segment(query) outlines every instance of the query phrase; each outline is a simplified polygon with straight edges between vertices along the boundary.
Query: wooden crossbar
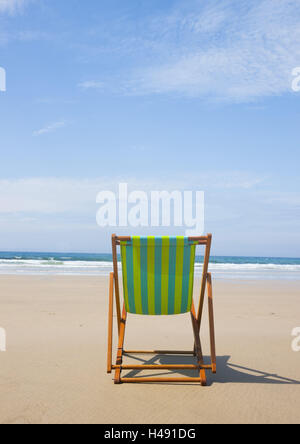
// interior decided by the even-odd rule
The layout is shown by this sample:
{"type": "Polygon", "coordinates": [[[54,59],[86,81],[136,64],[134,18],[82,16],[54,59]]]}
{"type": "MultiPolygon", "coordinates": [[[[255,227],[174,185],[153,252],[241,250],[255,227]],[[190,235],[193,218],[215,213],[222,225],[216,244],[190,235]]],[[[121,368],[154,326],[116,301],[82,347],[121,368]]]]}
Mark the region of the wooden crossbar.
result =
{"type": "Polygon", "coordinates": [[[113,365],[112,368],[115,369],[119,368],[125,370],[199,370],[200,368],[209,370],[213,369],[211,365],[160,365],[159,364],[155,365],[113,365]]]}
{"type": "MultiPolygon", "coordinates": [[[[210,235],[206,236],[187,237],[190,242],[196,242],[198,246],[199,245],[206,245],[209,243],[210,239],[210,235]]],[[[132,239],[132,237],[128,236],[115,236],[115,244],[119,246],[121,242],[130,242],[132,239]]]]}
{"type": "Polygon", "coordinates": [[[183,351],[157,350],[148,351],[146,350],[124,350],[123,354],[126,355],[134,355],[132,354],[139,355],[145,354],[158,355],[194,355],[194,351],[183,351]]]}
{"type": "Polygon", "coordinates": [[[120,381],[122,383],[174,383],[189,383],[187,382],[194,383],[199,383],[203,384],[201,378],[187,378],[189,377],[181,378],[154,378],[150,377],[148,378],[144,378],[140,377],[142,378],[121,378],[120,381]]]}

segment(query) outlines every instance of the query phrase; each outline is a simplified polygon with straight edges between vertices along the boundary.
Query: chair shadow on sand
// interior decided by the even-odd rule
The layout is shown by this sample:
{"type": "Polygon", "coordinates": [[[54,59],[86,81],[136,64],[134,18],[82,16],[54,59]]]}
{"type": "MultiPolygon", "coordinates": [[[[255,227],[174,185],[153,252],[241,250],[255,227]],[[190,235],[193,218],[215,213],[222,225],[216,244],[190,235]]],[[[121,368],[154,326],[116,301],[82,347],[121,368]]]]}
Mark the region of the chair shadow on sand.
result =
{"type": "MultiPolygon", "coordinates": [[[[230,362],[230,356],[219,356],[217,359],[217,374],[213,374],[209,371],[207,371],[207,385],[210,386],[215,383],[260,384],[277,384],[275,385],[285,384],[300,385],[300,381],[295,380],[275,374],[269,373],[235,364],[230,362]]],[[[138,360],[142,365],[157,365],[155,364],[167,365],[196,364],[195,358],[191,356],[173,355],[168,356],[164,355],[157,355],[148,360],[142,359],[140,356],[126,355],[132,359],[138,360]]],[[[177,370],[173,372],[168,372],[168,376],[174,373],[179,374],[185,377],[198,377],[198,373],[195,371],[183,370],[177,370]]],[[[128,372],[126,376],[127,378],[134,377],[136,378],[141,376],[141,371],[136,370],[128,372]]],[[[156,376],[166,376],[166,372],[156,373],[156,376]]],[[[209,363],[209,358],[204,358],[205,363],[209,363]]],[[[143,374],[144,378],[147,375],[143,374]]]]}

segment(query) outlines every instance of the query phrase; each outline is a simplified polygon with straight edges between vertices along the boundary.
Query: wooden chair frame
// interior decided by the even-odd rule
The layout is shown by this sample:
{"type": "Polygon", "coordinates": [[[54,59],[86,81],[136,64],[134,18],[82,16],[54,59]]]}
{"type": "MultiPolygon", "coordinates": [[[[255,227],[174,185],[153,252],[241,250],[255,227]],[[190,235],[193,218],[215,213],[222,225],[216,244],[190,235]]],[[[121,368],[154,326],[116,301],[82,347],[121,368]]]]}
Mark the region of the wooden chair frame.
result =
{"type": "Polygon", "coordinates": [[[132,237],[119,237],[112,235],[113,268],[114,272],[110,274],[109,293],[108,341],[107,370],[109,374],[115,371],[114,384],[127,383],[155,383],[164,382],[168,383],[179,382],[193,382],[206,386],[206,370],[210,370],[216,374],[216,356],[213,301],[212,278],[208,270],[212,239],[211,233],[205,237],[192,237],[188,239],[197,243],[197,245],[202,245],[206,246],[198,311],[196,315],[194,302],[192,303],[191,318],[194,336],[194,347],[193,351],[186,351],[154,350],[150,351],[140,350],[124,350],[125,329],[127,318],[127,314],[124,303],[121,315],[121,309],[117,255],[117,247],[120,246],[121,241],[130,241],[132,237]],[[197,364],[193,365],[123,365],[123,359],[124,355],[135,355],[133,354],[172,355],[194,355],[197,359],[197,364]],[[121,377],[122,370],[197,370],[200,376],[195,378],[189,377],[182,377],[172,378],[168,377],[162,378],[143,377],[137,378],[125,378],[121,377]],[[211,365],[204,365],[200,335],[206,289],[208,294],[209,327],[210,331],[210,339],[211,361],[211,365]],[[113,327],[114,297],[115,296],[118,332],[118,344],[116,364],[112,365],[113,327]]]}

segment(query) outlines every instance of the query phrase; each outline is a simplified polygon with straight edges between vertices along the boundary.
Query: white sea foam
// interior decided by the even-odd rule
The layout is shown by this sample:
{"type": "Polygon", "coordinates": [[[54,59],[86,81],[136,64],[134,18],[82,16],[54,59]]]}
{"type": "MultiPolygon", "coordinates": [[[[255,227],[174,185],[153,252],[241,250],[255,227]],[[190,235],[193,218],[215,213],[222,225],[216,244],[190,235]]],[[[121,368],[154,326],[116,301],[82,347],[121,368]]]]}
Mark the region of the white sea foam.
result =
{"type": "MultiPolygon", "coordinates": [[[[5,275],[82,275],[108,275],[112,270],[112,261],[88,261],[56,260],[52,258],[48,260],[38,259],[18,259],[0,259],[0,274],[5,275]]],[[[250,263],[211,263],[209,269],[213,273],[216,278],[259,278],[300,279],[300,264],[250,263]]],[[[196,263],[195,270],[197,276],[202,273],[202,264],[196,263]]],[[[119,262],[119,269],[121,267],[119,262]]]]}

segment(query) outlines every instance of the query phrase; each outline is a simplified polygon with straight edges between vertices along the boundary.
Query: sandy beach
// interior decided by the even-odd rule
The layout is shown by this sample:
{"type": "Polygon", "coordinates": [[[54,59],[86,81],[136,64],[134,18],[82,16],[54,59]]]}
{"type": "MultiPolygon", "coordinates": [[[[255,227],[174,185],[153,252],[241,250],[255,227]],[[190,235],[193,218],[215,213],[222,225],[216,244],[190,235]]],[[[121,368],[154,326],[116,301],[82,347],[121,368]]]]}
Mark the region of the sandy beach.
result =
{"type": "MultiPolygon", "coordinates": [[[[104,277],[34,277],[0,276],[0,327],[5,328],[7,335],[7,352],[0,352],[0,424],[43,423],[182,423],[300,423],[300,353],[292,351],[292,330],[300,325],[300,282],[280,281],[218,281],[214,283],[214,293],[218,367],[217,375],[208,375],[208,385],[205,389],[198,385],[148,385],[113,385],[112,375],[106,375],[106,350],[108,294],[108,279],[104,277]]],[[[190,348],[192,337],[190,318],[186,315],[170,318],[159,318],[129,316],[126,345],[131,348],[190,348]]],[[[156,363],[187,363],[191,357],[159,357],[156,363]]],[[[208,330],[206,321],[202,330],[202,340],[205,356],[209,353],[208,330]]]]}

